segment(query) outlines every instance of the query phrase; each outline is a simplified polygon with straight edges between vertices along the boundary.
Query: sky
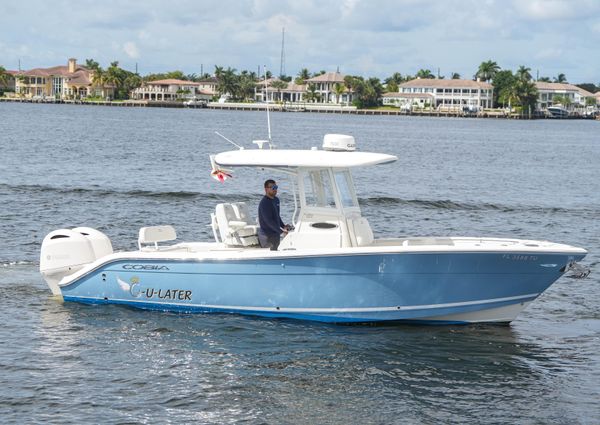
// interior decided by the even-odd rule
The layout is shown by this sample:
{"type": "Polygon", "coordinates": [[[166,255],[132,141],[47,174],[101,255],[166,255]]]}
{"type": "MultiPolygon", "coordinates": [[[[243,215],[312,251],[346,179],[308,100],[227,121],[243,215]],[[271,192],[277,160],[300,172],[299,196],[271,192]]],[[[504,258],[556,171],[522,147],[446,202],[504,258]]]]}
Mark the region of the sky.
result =
{"type": "Polygon", "coordinates": [[[82,64],[91,57],[105,67],[115,60],[124,68],[135,72],[136,64],[141,75],[178,70],[188,74],[214,71],[215,65],[253,71],[264,65],[277,76],[281,68],[282,28],[285,28],[285,75],[297,75],[301,68],[307,68],[312,72],[323,70],[383,79],[396,72],[413,75],[420,69],[428,69],[447,78],[455,71],[465,78],[473,78],[481,61],[493,60],[503,69],[516,70],[521,64],[529,67],[533,76],[554,78],[562,72],[570,83],[600,83],[600,0],[293,0],[171,0],[167,1],[67,0],[30,0],[26,1],[0,0],[0,65],[10,70],[27,69],[67,64],[67,58],[74,57],[82,64]]]}

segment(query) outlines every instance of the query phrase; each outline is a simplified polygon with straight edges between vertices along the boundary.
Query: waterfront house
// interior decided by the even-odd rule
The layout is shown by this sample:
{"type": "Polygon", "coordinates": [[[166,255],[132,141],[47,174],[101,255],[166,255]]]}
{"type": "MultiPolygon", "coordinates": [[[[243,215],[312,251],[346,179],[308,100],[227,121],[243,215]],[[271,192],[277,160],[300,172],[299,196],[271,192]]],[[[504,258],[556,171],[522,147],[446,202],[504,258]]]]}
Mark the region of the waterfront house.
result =
{"type": "Polygon", "coordinates": [[[345,85],[345,80],[344,82],[345,75],[338,72],[328,72],[321,75],[306,80],[307,88],[309,84],[314,84],[316,88],[316,92],[319,96],[321,102],[326,103],[349,104],[352,102],[352,93],[345,85]],[[339,84],[344,87],[344,92],[338,96],[335,91],[336,84],[339,84]]]}
{"type": "Polygon", "coordinates": [[[93,76],[94,72],[86,67],[78,65],[75,58],[69,58],[67,66],[57,66],[49,68],[37,68],[26,71],[18,71],[15,78],[15,92],[25,98],[37,100],[52,98],[61,100],[66,99],[83,99],[90,96],[114,97],[114,87],[110,85],[99,85],[94,83],[93,76]]]}
{"type": "Polygon", "coordinates": [[[206,100],[210,100],[216,96],[218,92],[217,93],[218,79],[215,77],[211,77],[203,80],[198,81],[197,92],[197,97],[206,100]]]}
{"type": "Polygon", "coordinates": [[[405,110],[411,110],[415,108],[423,109],[430,107],[434,104],[434,95],[431,93],[412,93],[390,92],[382,94],[382,102],[384,106],[392,106],[399,107],[405,110]]]}
{"type": "Polygon", "coordinates": [[[272,86],[274,82],[281,81],[279,78],[270,78],[265,81],[261,81],[257,82],[255,90],[255,97],[256,101],[264,102],[266,100],[269,102],[303,102],[306,91],[306,85],[299,85],[292,82],[284,82],[286,86],[283,88],[276,88],[272,86]]]}
{"type": "Polygon", "coordinates": [[[163,80],[149,81],[142,84],[142,86],[131,91],[131,98],[137,100],[162,101],[175,101],[183,99],[195,99],[200,97],[198,90],[200,83],[190,81],[174,79],[165,79],[163,80]]]}
{"type": "Polygon", "coordinates": [[[535,84],[538,91],[538,98],[536,106],[537,110],[544,110],[549,106],[551,106],[556,103],[567,103],[562,105],[568,109],[578,109],[586,106],[586,102],[588,98],[594,98],[594,94],[591,93],[574,85],[566,83],[559,83],[543,82],[537,81],[535,84]],[[558,98],[559,102],[555,102],[558,98]]]}
{"type": "Polygon", "coordinates": [[[399,85],[399,93],[406,94],[430,94],[432,97],[433,107],[437,109],[461,109],[466,106],[468,107],[489,108],[493,107],[493,87],[490,83],[478,81],[458,79],[425,79],[417,78],[399,85]]]}
{"type": "Polygon", "coordinates": [[[0,94],[10,92],[14,93],[15,91],[15,76],[17,75],[17,71],[6,70],[5,73],[5,81],[4,81],[0,79],[0,94]]]}

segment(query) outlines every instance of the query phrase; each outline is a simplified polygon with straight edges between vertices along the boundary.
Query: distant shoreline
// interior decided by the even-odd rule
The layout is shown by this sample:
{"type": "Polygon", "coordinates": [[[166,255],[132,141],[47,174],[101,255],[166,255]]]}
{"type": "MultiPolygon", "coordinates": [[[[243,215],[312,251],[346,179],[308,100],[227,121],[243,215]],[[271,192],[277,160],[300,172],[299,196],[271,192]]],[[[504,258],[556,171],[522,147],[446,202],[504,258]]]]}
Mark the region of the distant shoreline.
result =
{"type": "MultiPolygon", "coordinates": [[[[554,118],[541,114],[526,114],[508,113],[502,109],[488,109],[475,113],[463,111],[459,109],[443,110],[428,110],[408,111],[397,108],[385,107],[370,109],[358,109],[352,106],[318,104],[308,103],[288,103],[284,104],[269,104],[269,110],[276,112],[342,114],[381,116],[414,116],[437,117],[472,118],[505,119],[522,119],[526,120],[543,119],[584,119],[588,120],[593,118],[581,116],[571,116],[563,118],[554,118]]],[[[52,101],[47,102],[28,99],[3,98],[0,102],[22,103],[60,104],[87,106],[134,107],[188,108],[195,109],[206,108],[216,110],[259,111],[266,111],[267,104],[262,103],[225,103],[211,102],[186,105],[182,102],[125,100],[126,101],[92,101],[74,100],[52,101]]]]}

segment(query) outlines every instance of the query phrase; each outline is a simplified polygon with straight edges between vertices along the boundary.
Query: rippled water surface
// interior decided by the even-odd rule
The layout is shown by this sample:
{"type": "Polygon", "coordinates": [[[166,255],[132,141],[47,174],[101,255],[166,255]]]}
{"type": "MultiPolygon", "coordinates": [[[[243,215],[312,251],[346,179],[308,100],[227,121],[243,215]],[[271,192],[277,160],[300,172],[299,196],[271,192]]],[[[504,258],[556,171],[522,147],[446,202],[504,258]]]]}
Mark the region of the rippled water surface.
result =
{"type": "MultiPolygon", "coordinates": [[[[584,263],[593,273],[585,280],[563,277],[509,326],[422,327],[418,326],[338,326],[227,315],[183,315],[141,311],[115,306],[88,306],[56,301],[37,272],[40,243],[46,233],[59,227],[92,226],[108,234],[117,250],[135,248],[139,226],[172,223],[183,240],[210,239],[209,214],[220,200],[238,199],[257,206],[265,173],[237,170],[233,181],[221,185],[210,178],[209,154],[231,148],[213,132],[218,131],[249,148],[251,140],[266,138],[265,113],[198,110],[141,109],[0,103],[0,321],[0,423],[265,423],[521,423],[600,424],[600,121],[520,121],[273,113],[273,137],[281,148],[320,146],[324,133],[352,133],[361,149],[397,154],[398,163],[354,172],[364,213],[379,236],[434,235],[494,236],[545,239],[586,247],[590,252],[584,263]]],[[[285,213],[291,214],[290,184],[284,176],[277,176],[285,213]]]]}

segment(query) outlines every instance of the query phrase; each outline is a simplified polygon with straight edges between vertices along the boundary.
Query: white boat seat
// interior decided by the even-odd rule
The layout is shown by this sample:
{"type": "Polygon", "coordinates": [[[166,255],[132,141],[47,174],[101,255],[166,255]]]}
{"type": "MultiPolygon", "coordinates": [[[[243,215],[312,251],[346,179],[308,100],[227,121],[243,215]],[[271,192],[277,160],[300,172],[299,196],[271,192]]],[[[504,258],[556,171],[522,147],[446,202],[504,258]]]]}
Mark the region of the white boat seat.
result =
{"type": "Polygon", "coordinates": [[[221,242],[229,246],[252,246],[258,244],[257,231],[257,226],[252,224],[248,213],[244,203],[237,203],[236,208],[231,203],[221,203],[216,206],[214,217],[221,242]]]}
{"type": "Polygon", "coordinates": [[[356,245],[357,246],[366,246],[371,245],[374,241],[374,236],[371,228],[366,218],[362,217],[351,220],[352,228],[356,245]]]}
{"type": "Polygon", "coordinates": [[[138,242],[138,246],[140,250],[143,248],[143,245],[154,244],[154,248],[158,250],[159,249],[158,242],[164,242],[174,240],[177,238],[175,230],[173,226],[167,225],[160,226],[156,226],[142,227],[139,231],[138,242]]]}
{"type": "Polygon", "coordinates": [[[245,202],[237,202],[231,204],[235,213],[237,220],[246,223],[246,227],[250,227],[254,229],[254,234],[257,235],[259,226],[255,224],[256,222],[251,216],[245,202]]]}

